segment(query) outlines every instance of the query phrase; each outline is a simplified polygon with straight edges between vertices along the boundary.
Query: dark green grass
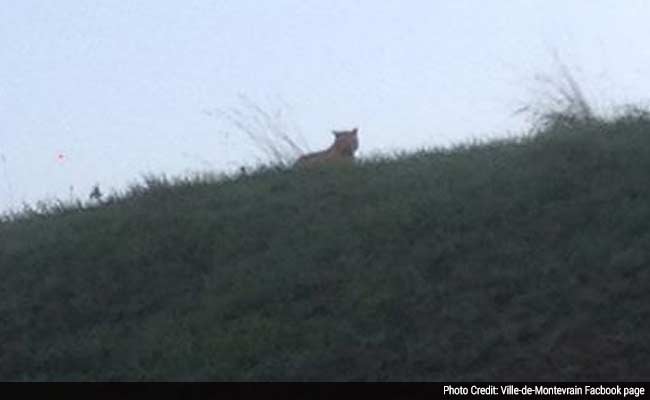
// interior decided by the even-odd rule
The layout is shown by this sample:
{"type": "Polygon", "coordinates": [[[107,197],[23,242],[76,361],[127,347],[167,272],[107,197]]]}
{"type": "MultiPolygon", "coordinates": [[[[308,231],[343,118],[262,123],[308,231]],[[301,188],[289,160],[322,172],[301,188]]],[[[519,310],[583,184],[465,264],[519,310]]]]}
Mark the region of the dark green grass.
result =
{"type": "Polygon", "coordinates": [[[355,165],[328,166],[316,169],[266,169],[238,177],[173,181],[151,179],[99,207],[61,206],[8,218],[0,226],[0,380],[637,380],[650,378],[650,184],[650,119],[638,113],[607,121],[556,120],[536,135],[364,161],[355,165]]]}

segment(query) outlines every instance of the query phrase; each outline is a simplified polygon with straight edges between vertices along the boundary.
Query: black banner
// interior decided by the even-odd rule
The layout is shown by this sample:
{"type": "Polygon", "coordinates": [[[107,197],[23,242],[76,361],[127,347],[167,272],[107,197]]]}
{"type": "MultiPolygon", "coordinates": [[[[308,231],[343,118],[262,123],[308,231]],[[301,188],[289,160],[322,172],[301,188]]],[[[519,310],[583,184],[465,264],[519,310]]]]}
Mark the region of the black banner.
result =
{"type": "Polygon", "coordinates": [[[638,399],[649,398],[650,383],[642,382],[615,382],[599,383],[595,382],[479,383],[271,383],[216,383],[5,383],[0,385],[3,394],[10,398],[67,399],[75,398],[98,399],[124,399],[173,398],[186,400],[195,399],[247,399],[251,398],[272,399],[318,399],[341,400],[345,397],[380,399],[430,399],[445,398],[449,399],[464,398],[487,399],[512,398],[526,399],[551,398],[638,399]]]}

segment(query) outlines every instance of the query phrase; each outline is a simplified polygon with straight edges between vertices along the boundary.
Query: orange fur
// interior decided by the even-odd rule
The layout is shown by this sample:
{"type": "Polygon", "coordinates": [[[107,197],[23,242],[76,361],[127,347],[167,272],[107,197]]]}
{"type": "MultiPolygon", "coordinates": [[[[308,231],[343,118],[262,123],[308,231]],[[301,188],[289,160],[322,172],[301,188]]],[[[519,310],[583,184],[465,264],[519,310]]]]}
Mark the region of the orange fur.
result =
{"type": "Polygon", "coordinates": [[[353,130],[347,131],[332,131],[335,137],[335,141],[328,149],[318,152],[306,154],[300,157],[296,162],[295,166],[308,166],[339,161],[350,161],[354,159],[354,154],[358,148],[358,128],[354,128],[353,130]]]}

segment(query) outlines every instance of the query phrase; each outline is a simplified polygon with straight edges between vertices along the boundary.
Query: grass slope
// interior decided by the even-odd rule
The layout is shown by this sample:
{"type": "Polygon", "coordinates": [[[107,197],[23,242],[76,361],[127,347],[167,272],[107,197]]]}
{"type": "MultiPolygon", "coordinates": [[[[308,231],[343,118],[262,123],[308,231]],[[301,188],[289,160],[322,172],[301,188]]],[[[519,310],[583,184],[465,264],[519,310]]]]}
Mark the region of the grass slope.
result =
{"type": "Polygon", "coordinates": [[[0,223],[0,380],[328,380],[647,379],[650,375],[650,255],[650,118],[632,114],[610,121],[573,122],[557,121],[535,136],[465,146],[311,170],[260,170],[250,175],[218,180],[198,179],[173,182],[158,178],[97,208],[63,207],[44,213],[31,213],[0,223]]]}

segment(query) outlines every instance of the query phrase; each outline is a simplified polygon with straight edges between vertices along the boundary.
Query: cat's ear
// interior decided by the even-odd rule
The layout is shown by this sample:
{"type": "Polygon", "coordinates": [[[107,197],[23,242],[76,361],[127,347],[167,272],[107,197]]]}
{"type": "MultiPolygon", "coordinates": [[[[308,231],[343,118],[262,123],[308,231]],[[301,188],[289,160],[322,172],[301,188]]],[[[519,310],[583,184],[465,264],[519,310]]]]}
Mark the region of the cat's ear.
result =
{"type": "Polygon", "coordinates": [[[341,134],[341,132],[333,130],[332,132],[335,137],[338,138],[341,134]]]}

